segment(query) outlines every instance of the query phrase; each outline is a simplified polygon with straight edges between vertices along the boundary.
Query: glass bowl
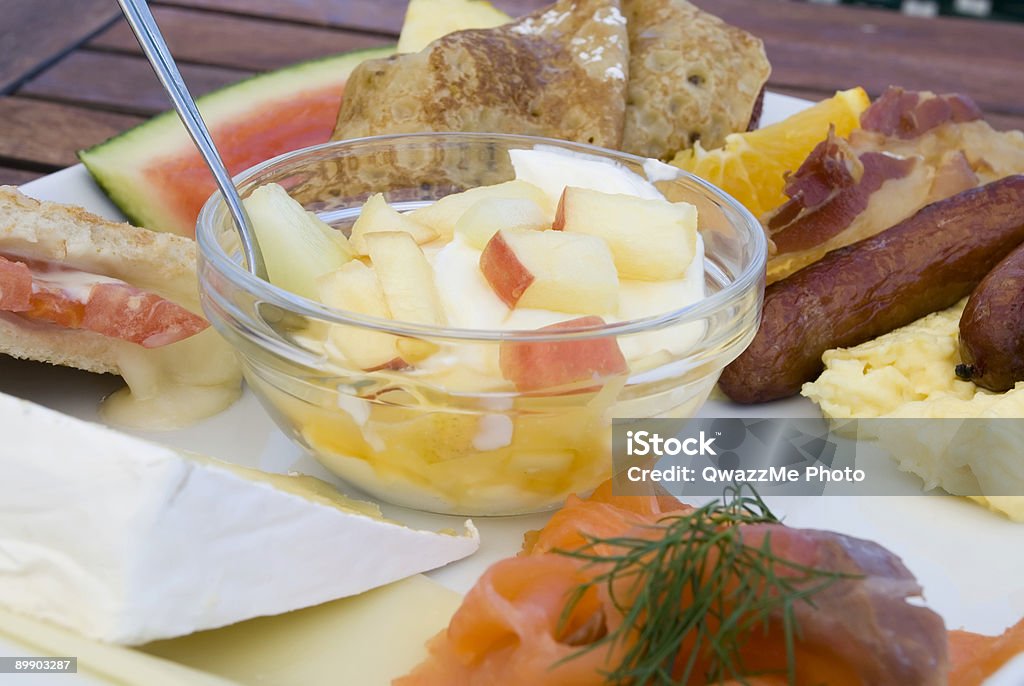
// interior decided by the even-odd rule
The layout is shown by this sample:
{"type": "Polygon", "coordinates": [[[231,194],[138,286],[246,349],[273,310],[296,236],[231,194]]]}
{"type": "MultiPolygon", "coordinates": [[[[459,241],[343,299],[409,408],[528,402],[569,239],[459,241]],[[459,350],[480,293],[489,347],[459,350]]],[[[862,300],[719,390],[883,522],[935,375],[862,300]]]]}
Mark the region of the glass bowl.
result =
{"type": "Polygon", "coordinates": [[[506,515],[558,507],[570,493],[586,492],[611,475],[611,418],[690,417],[704,404],[722,369],[748,345],[759,325],[767,247],[760,223],[730,196],[694,176],[642,158],[588,146],[533,137],[492,134],[445,133],[386,136],[327,143],[278,156],[235,177],[243,197],[259,186],[274,181],[332,226],[349,228],[369,193],[381,192],[398,209],[414,209],[451,193],[513,179],[508,150],[544,146],[611,159],[652,180],[670,200],[695,203],[704,247],[706,299],[653,316],[581,329],[511,331],[436,327],[386,320],[330,308],[259,280],[244,269],[233,226],[219,193],[206,202],[198,221],[199,268],[204,310],[209,320],[239,352],[247,381],[279,426],[337,476],[382,501],[432,512],[469,515],[506,515]],[[479,361],[497,359],[502,346],[550,346],[571,356],[576,346],[612,340],[628,351],[629,370],[586,383],[522,393],[479,361]],[[430,362],[405,369],[362,370],[331,354],[324,340],[356,329],[393,334],[432,351],[430,362]]]}

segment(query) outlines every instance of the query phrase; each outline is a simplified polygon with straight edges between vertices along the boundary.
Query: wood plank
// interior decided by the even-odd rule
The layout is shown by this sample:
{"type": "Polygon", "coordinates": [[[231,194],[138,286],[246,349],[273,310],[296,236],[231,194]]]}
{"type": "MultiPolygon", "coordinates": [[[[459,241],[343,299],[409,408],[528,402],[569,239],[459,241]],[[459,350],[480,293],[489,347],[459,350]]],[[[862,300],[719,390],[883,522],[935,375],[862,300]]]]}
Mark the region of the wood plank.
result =
{"type": "MultiPolygon", "coordinates": [[[[1024,24],[1003,23],[946,17],[930,18],[912,17],[895,12],[858,6],[840,5],[831,6],[785,0],[693,0],[695,4],[762,38],[793,43],[810,43],[818,45],[839,44],[859,48],[865,53],[888,52],[924,58],[954,55],[964,60],[983,59],[999,60],[1019,65],[1024,59],[1024,24]]],[[[826,72],[834,65],[820,62],[819,67],[826,72]]]]}
{"type": "Polygon", "coordinates": [[[1024,115],[1011,115],[999,113],[986,112],[986,119],[995,129],[1004,131],[1011,130],[1015,130],[1024,131],[1024,115]]]}
{"type": "Polygon", "coordinates": [[[239,15],[260,17],[309,24],[375,32],[387,35],[396,35],[404,17],[407,0],[348,0],[340,1],[322,0],[318,1],[304,0],[160,0],[161,4],[230,13],[239,15]]]}
{"type": "Polygon", "coordinates": [[[0,166],[0,185],[19,185],[26,183],[42,176],[43,172],[0,166]]]}
{"type": "Polygon", "coordinates": [[[813,5],[782,0],[696,0],[697,4],[764,39],[773,70],[770,85],[827,91],[861,84],[874,96],[891,84],[943,92],[956,91],[971,94],[985,110],[1013,115],[1024,114],[1024,72],[1019,65],[1024,62],[1024,26],[950,18],[924,19],[859,7],[813,5]]]}
{"type": "MultiPolygon", "coordinates": [[[[256,71],[270,70],[305,60],[331,54],[385,45],[394,42],[385,37],[343,30],[283,23],[260,19],[171,7],[154,7],[154,15],[169,46],[178,61],[256,71]]],[[[125,53],[142,54],[126,22],[119,21],[92,40],[88,47],[125,53]]]]}
{"type": "MultiPolygon", "coordinates": [[[[143,115],[151,115],[170,108],[170,102],[147,61],[142,57],[79,50],[66,57],[44,73],[26,84],[18,94],[54,101],[104,107],[120,112],[143,115]]],[[[250,76],[252,72],[216,67],[198,66],[183,64],[179,68],[194,97],[250,76]]]]}
{"type": "Polygon", "coordinates": [[[1006,114],[1024,114],[1024,72],[1002,63],[988,60],[963,60],[957,57],[936,54],[927,59],[911,55],[864,52],[861,48],[836,43],[819,45],[790,43],[767,38],[766,47],[773,71],[769,84],[826,91],[861,85],[874,97],[892,83],[910,89],[966,93],[973,97],[983,109],[1006,114]],[[822,68],[822,64],[829,64],[827,69],[822,68]]]}
{"type": "Polygon", "coordinates": [[[108,0],[0,0],[0,15],[3,19],[0,31],[0,94],[12,91],[22,82],[102,29],[120,15],[117,5],[108,0]]]}
{"type": "Polygon", "coordinates": [[[143,121],[138,117],[12,96],[0,97],[0,119],[4,124],[0,141],[0,158],[41,168],[60,168],[77,162],[76,151],[92,146],[143,121]]]}

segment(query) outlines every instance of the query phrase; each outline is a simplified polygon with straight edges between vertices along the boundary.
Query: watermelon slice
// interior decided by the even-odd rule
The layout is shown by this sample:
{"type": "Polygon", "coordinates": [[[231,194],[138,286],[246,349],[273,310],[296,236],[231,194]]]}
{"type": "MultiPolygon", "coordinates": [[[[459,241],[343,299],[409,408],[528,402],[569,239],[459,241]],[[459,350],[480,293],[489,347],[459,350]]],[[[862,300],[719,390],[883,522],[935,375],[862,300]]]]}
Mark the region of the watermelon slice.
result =
{"type": "MultiPolygon", "coordinates": [[[[330,140],[345,84],[351,71],[362,61],[391,55],[395,49],[389,46],[346,53],[302,63],[276,71],[261,74],[198,98],[198,105],[229,170],[233,175],[277,154],[330,140]]],[[[168,111],[78,155],[95,179],[134,225],[193,237],[198,213],[215,188],[214,181],[175,113],[168,111]]]]}

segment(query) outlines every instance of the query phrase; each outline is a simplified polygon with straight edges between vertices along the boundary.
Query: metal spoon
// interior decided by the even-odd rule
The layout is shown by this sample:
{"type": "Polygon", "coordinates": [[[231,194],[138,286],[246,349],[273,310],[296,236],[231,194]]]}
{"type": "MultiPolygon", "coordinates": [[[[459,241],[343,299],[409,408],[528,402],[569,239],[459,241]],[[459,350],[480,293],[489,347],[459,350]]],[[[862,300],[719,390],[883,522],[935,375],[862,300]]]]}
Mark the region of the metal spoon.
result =
{"type": "Polygon", "coordinates": [[[250,272],[262,279],[267,280],[266,267],[254,232],[239,195],[195,103],[182,77],[152,14],[145,0],[117,0],[143,51],[172,102],[175,109],[216,180],[217,185],[226,202],[237,228],[243,254],[250,272]]]}

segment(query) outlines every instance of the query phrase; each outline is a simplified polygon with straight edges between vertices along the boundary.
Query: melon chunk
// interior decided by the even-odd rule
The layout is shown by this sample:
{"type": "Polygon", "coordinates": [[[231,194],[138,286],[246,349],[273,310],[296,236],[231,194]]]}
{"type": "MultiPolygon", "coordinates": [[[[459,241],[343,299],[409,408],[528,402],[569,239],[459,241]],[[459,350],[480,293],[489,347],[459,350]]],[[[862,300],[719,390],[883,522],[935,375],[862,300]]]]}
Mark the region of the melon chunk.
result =
{"type": "MultiPolygon", "coordinates": [[[[393,47],[388,46],[321,58],[254,76],[198,98],[197,103],[229,172],[235,175],[258,163],[285,152],[328,141],[333,130],[346,81],[352,70],[364,60],[380,58],[393,54],[393,47]]],[[[198,211],[216,189],[215,182],[176,114],[169,110],[78,155],[103,190],[134,225],[194,237],[198,211]]]]}
{"type": "Polygon", "coordinates": [[[682,278],[696,253],[697,233],[697,211],[695,206],[686,202],[672,203],[661,200],[644,199],[629,195],[605,193],[584,188],[568,187],[562,194],[553,224],[553,229],[595,236],[605,240],[611,250],[620,278],[653,281],[682,278]]]}
{"type": "Polygon", "coordinates": [[[377,232],[398,231],[408,233],[419,244],[430,242],[437,237],[436,233],[431,229],[411,219],[406,215],[399,212],[389,205],[381,193],[377,193],[370,197],[363,206],[357,219],[352,228],[350,239],[353,248],[360,255],[368,255],[365,239],[366,235],[377,232]]]}
{"type": "Polygon", "coordinates": [[[606,243],[598,237],[554,231],[502,230],[494,235],[480,255],[480,269],[494,291],[508,307],[535,308],[582,314],[599,314],[617,311],[619,282],[611,254],[606,243]]]}
{"type": "Polygon", "coordinates": [[[269,279],[275,285],[307,298],[315,299],[319,296],[318,278],[336,270],[355,256],[345,236],[322,221],[314,214],[307,211],[278,184],[268,184],[255,189],[243,202],[249,216],[265,261],[269,279]]]}
{"type": "Polygon", "coordinates": [[[547,217],[553,217],[555,205],[542,190],[524,181],[515,180],[492,185],[476,187],[456,194],[445,196],[432,204],[411,212],[408,216],[419,223],[430,227],[441,236],[449,239],[454,235],[455,227],[462,215],[478,202],[486,198],[516,198],[532,200],[539,206],[547,217]]]}

